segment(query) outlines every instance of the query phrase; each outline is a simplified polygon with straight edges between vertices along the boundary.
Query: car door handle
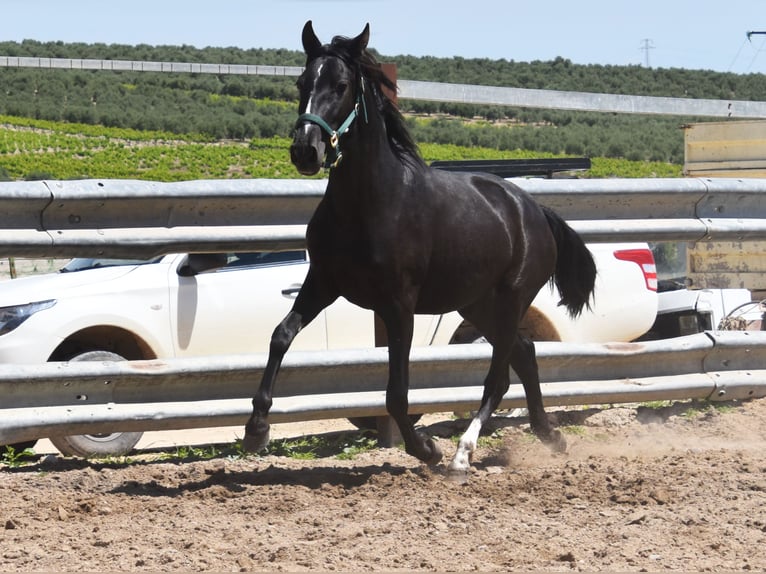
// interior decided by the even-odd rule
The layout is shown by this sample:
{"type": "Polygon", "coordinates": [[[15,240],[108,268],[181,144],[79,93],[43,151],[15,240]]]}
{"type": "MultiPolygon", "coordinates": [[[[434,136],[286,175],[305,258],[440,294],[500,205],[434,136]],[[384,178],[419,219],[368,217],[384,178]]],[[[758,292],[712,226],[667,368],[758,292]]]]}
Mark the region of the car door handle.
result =
{"type": "Polygon", "coordinates": [[[284,289],[281,291],[282,295],[289,297],[298,295],[296,294],[301,290],[301,286],[293,286],[295,287],[291,287],[284,289]]]}

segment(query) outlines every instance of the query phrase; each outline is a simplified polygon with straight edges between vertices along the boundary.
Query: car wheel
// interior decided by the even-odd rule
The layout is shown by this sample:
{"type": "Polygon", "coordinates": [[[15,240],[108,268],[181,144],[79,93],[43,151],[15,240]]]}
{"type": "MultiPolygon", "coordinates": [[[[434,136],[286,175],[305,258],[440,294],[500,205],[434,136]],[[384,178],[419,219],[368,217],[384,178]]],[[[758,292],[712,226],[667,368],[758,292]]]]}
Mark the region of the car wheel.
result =
{"type": "MultiPolygon", "coordinates": [[[[51,443],[63,454],[67,456],[77,456],[85,458],[91,457],[120,456],[127,454],[133,449],[142,436],[143,432],[117,432],[113,433],[106,433],[79,435],[59,436],[50,437],[51,443]]],[[[126,359],[118,354],[109,351],[98,350],[81,353],[68,360],[73,362],[86,361],[122,361],[126,359]]]]}

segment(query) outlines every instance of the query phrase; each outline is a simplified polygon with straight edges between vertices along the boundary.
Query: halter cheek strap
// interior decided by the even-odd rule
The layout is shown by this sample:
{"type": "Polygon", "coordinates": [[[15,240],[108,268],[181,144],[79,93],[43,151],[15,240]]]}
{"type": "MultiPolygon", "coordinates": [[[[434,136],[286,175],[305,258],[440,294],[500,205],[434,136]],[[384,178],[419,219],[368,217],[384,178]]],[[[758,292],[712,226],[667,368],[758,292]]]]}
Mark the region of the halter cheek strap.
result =
{"type": "Polygon", "coordinates": [[[334,168],[339,164],[343,156],[340,147],[340,137],[347,132],[359,114],[360,104],[363,111],[365,123],[368,123],[367,111],[364,96],[364,79],[362,79],[360,85],[361,88],[357,96],[357,100],[352,110],[336,131],[321,117],[315,114],[307,113],[299,115],[295,127],[304,122],[314,123],[326,132],[329,136],[329,141],[334,155],[333,159],[328,155],[323,166],[326,168],[334,168]]]}

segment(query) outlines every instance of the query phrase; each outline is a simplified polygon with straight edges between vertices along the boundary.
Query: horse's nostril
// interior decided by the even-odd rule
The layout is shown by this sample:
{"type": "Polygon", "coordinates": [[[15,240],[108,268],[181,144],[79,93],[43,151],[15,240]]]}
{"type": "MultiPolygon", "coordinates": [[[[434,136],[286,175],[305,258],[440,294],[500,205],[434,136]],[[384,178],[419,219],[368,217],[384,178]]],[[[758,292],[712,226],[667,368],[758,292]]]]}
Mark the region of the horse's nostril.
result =
{"type": "Polygon", "coordinates": [[[292,145],[290,148],[290,154],[291,160],[294,164],[301,163],[316,163],[319,159],[319,152],[315,145],[292,145]]]}
{"type": "Polygon", "coordinates": [[[321,152],[316,146],[310,145],[292,145],[290,148],[291,161],[300,173],[304,175],[313,175],[317,173],[321,167],[321,152]]]}

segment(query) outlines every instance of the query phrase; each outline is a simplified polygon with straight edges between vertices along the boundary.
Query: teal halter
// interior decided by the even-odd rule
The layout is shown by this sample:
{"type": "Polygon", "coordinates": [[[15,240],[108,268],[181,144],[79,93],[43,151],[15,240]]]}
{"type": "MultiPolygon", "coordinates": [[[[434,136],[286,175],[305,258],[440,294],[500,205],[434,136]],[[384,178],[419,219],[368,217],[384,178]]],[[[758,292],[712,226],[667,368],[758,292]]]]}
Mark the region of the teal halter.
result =
{"type": "Polygon", "coordinates": [[[364,115],[365,124],[368,123],[367,111],[364,96],[364,77],[360,81],[360,90],[357,95],[357,99],[354,107],[342,124],[335,130],[321,117],[317,115],[309,113],[300,114],[296,122],[296,127],[303,122],[307,122],[314,123],[326,132],[329,136],[329,140],[334,156],[332,158],[328,155],[323,167],[330,169],[338,166],[341,161],[343,156],[340,146],[340,137],[344,135],[349,129],[359,114],[360,105],[364,115]]]}

